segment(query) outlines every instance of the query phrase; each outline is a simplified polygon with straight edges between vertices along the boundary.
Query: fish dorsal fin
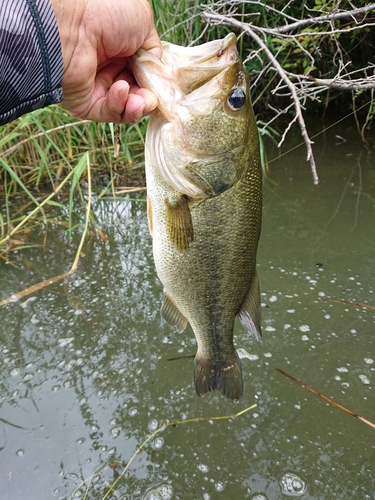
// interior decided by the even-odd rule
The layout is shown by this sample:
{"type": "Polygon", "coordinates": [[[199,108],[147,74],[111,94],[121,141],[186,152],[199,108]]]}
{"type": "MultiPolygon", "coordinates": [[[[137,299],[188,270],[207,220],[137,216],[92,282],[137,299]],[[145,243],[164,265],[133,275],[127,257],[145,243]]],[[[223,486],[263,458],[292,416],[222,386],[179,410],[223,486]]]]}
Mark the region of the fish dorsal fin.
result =
{"type": "Polygon", "coordinates": [[[178,200],[171,202],[165,199],[166,209],[166,217],[167,221],[168,235],[172,243],[178,250],[183,251],[187,250],[189,248],[189,244],[193,241],[194,234],[190,210],[188,204],[187,196],[181,196],[178,200]]]}
{"type": "Polygon", "coordinates": [[[244,327],[253,338],[259,340],[261,333],[261,311],[260,294],[259,281],[258,276],[255,270],[251,285],[247,295],[240,311],[238,315],[238,318],[244,327]]]}
{"type": "Polygon", "coordinates": [[[164,290],[164,295],[162,305],[160,311],[163,318],[172,326],[176,327],[179,332],[183,332],[187,325],[187,320],[182,314],[167,293],[164,290]]]}

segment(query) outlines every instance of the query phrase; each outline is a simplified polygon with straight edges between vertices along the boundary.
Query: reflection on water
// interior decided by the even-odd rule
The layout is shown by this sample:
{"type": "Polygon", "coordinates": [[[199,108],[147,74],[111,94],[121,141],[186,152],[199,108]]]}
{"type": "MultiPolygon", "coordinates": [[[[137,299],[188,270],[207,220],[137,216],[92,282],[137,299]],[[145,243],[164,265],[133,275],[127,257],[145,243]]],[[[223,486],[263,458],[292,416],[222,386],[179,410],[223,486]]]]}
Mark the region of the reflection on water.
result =
{"type": "MultiPolygon", "coordinates": [[[[238,405],[215,393],[199,399],[194,392],[192,358],[167,361],[168,358],[195,354],[195,340],[191,329],[179,335],[161,320],[159,311],[162,288],[154,272],[144,201],[99,202],[95,208],[99,226],[109,238],[106,243],[98,237],[87,241],[78,273],[65,282],[57,283],[23,300],[0,308],[0,482],[1,500],[69,498],[84,498],[86,480],[90,499],[101,499],[140,445],[165,420],[181,420],[204,416],[231,415],[257,402],[257,408],[235,419],[195,422],[166,428],[139,452],[109,498],[134,499],[213,499],[225,498],[271,500],[290,497],[321,500],[374,498],[375,443],[373,429],[310,393],[274,370],[277,366],[367,419],[375,421],[375,357],[374,310],[363,306],[375,306],[374,287],[375,241],[375,172],[373,158],[366,157],[355,144],[334,145],[334,134],[346,132],[332,129],[317,144],[320,184],[314,187],[301,149],[272,163],[270,175],[265,182],[264,221],[259,256],[263,309],[263,340],[253,343],[237,324],[236,341],[241,353],[244,375],[244,398],[238,405]]],[[[66,232],[49,230],[47,250],[31,249],[16,255],[13,266],[0,263],[0,300],[32,284],[66,271],[72,263],[75,248],[68,245],[66,232]]]]}

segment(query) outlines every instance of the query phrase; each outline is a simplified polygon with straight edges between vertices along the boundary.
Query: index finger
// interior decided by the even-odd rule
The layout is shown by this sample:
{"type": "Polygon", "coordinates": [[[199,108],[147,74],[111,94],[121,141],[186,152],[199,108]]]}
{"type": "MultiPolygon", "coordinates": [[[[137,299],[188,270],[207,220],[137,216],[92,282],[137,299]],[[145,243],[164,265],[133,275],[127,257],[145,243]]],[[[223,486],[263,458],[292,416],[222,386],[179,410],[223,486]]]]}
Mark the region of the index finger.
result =
{"type": "Polygon", "coordinates": [[[156,30],[155,25],[153,25],[150,30],[147,37],[142,45],[143,49],[152,53],[161,60],[162,54],[162,47],[160,38],[156,30]]]}

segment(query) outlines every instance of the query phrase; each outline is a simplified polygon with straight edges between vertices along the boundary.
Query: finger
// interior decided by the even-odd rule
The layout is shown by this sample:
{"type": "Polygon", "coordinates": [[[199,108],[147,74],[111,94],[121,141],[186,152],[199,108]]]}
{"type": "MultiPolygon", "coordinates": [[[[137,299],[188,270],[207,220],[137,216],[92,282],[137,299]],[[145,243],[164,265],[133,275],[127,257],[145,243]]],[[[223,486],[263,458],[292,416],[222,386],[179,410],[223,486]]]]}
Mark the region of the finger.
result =
{"type": "Polygon", "coordinates": [[[136,86],[129,87],[128,82],[119,80],[112,85],[105,96],[100,97],[93,103],[86,117],[92,120],[98,121],[133,124],[137,122],[156,108],[158,101],[155,95],[151,92],[145,89],[141,89],[136,86]]]}
{"type": "Polygon", "coordinates": [[[153,25],[147,37],[142,45],[143,49],[151,52],[155,55],[160,59],[161,59],[162,55],[162,47],[160,39],[155,27],[153,25]]]}

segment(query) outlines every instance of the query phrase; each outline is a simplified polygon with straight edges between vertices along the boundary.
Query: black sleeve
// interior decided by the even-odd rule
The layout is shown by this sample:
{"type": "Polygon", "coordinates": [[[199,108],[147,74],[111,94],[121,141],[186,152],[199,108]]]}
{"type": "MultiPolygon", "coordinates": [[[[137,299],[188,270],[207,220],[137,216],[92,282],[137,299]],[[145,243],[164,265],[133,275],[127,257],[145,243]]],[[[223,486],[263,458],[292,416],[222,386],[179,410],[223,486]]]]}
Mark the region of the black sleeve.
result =
{"type": "Polygon", "coordinates": [[[63,65],[60,39],[55,17],[50,0],[0,0],[0,125],[7,123],[28,112],[51,104],[61,102],[63,98],[61,85],[63,74],[63,65]]]}

